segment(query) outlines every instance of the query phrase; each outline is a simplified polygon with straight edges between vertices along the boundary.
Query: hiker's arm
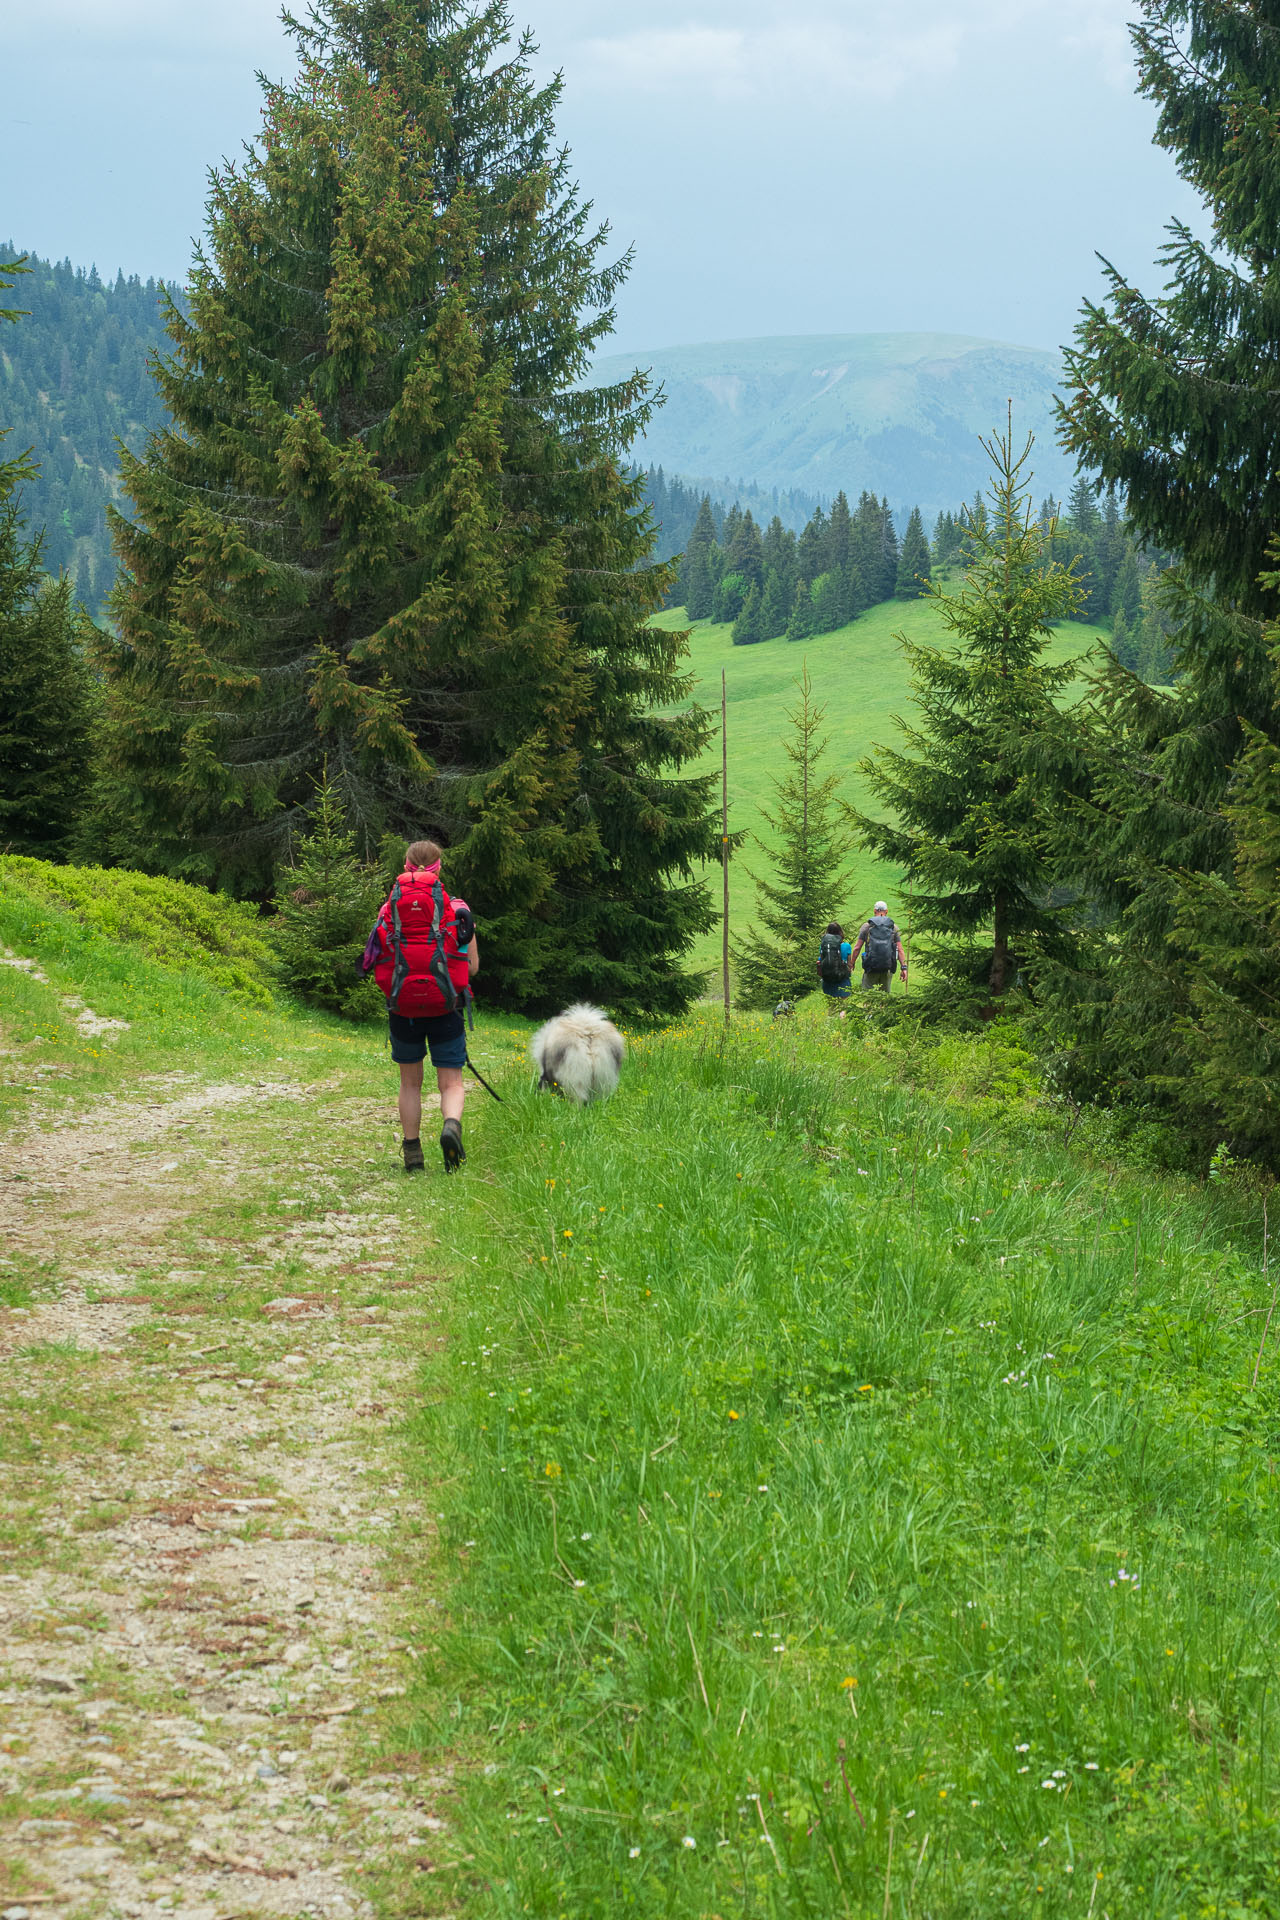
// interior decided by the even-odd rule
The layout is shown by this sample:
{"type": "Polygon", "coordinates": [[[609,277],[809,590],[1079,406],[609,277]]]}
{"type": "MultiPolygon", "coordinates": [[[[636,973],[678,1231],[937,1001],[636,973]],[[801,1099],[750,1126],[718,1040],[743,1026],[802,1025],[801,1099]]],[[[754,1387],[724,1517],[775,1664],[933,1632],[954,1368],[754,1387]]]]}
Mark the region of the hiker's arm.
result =
{"type": "Polygon", "coordinates": [[[850,956],[850,967],[854,964],[862,953],[866,941],[860,936],[850,956]]]}
{"type": "Polygon", "coordinates": [[[479,972],[478,940],[474,935],[467,950],[469,977],[473,977],[479,972]]]}

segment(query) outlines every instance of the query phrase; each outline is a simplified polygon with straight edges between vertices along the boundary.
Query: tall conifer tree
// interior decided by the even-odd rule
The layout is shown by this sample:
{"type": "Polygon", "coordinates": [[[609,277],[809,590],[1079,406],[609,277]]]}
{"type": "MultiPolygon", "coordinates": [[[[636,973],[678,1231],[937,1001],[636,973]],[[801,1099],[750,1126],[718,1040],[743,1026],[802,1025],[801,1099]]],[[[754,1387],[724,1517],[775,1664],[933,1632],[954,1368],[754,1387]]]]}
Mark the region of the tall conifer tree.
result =
{"type": "Polygon", "coordinates": [[[691,620],[705,619],[711,615],[715,585],[709,570],[708,557],[715,544],[715,525],[709,496],[704,495],[681,562],[679,579],[686,613],[691,620]]]}
{"type": "MultiPolygon", "coordinates": [[[[1094,943],[1100,967],[1078,983],[1065,1031],[1080,1090],[1128,1088],[1135,1098],[1174,1106],[1189,1127],[1208,1125],[1190,992],[1197,968],[1188,967],[1176,933],[1188,874],[1233,889],[1239,872],[1228,800],[1236,762],[1247,741],[1279,738],[1266,628],[1278,605],[1276,576],[1266,565],[1267,544],[1280,522],[1279,407],[1275,366],[1276,313],[1280,310],[1280,38],[1273,0],[1140,0],[1135,38],[1141,91],[1158,107],[1156,138],[1205,205],[1211,232],[1203,236],[1175,221],[1163,257],[1165,290],[1148,297],[1110,266],[1107,298],[1085,308],[1071,355],[1063,424],[1068,443],[1088,471],[1123,493],[1128,520],[1145,546],[1177,555],[1177,566],[1153,587],[1152,618],[1143,617],[1141,671],[1154,680],[1165,678],[1169,643],[1178,675],[1175,693],[1154,693],[1116,670],[1100,689],[1093,802],[1075,846],[1078,877],[1112,921],[1114,940],[1094,943]]],[[[1256,910],[1241,896],[1242,917],[1256,910]]]]}
{"type": "Polygon", "coordinates": [[[786,629],[785,636],[788,641],[802,640],[811,637],[816,631],[815,610],[809,584],[802,578],[797,581],[793,602],[786,629]]]}
{"type": "Polygon", "coordinates": [[[848,809],[866,847],[912,876],[916,928],[932,936],[930,964],[957,984],[972,983],[993,998],[1009,990],[1020,967],[1060,950],[1059,914],[1045,904],[1055,881],[1051,829],[1052,800],[1074,766],[1074,749],[1054,701],[1078,670],[1075,662],[1052,667],[1041,657],[1053,623],[1070,613],[1078,592],[1070,570],[1044,562],[1044,536],[1032,517],[1024,482],[1032,442],[1015,456],[1011,427],[985,444],[995,468],[989,522],[969,530],[976,553],[962,590],[954,596],[929,588],[944,624],[960,643],[958,651],[901,641],[911,669],[918,724],[902,726],[909,752],[880,748],[860,766],[875,795],[892,810],[885,822],[848,809]]]}
{"type": "Polygon", "coordinates": [[[896,589],[897,597],[905,599],[920,597],[926,590],[931,578],[930,551],[919,508],[913,508],[904,535],[898,566],[896,589]]]}
{"type": "Polygon", "coordinates": [[[846,493],[842,490],[837,493],[828,517],[827,570],[842,575],[847,570],[850,558],[853,524],[846,493]]]}
{"type": "Polygon", "coordinates": [[[766,637],[762,627],[762,591],[759,583],[752,583],[742,607],[732,626],[732,641],[736,645],[757,643],[766,637]]]}
{"type": "Polygon", "coordinates": [[[792,596],[785,582],[776,570],[770,569],[767,574],[760,609],[759,625],[760,631],[759,637],[766,640],[782,636],[786,628],[792,596]]]}
{"type": "Polygon", "coordinates": [[[883,601],[892,599],[897,591],[899,572],[899,545],[891,511],[886,497],[879,504],[879,563],[875,585],[878,600],[883,601]]]}
{"type": "Polygon", "coordinates": [[[730,536],[726,527],[725,558],[725,572],[740,574],[749,585],[759,585],[763,582],[764,568],[761,534],[749,510],[742,514],[730,536]]]}
{"type": "Polygon", "coordinates": [[[679,961],[710,912],[693,865],[715,849],[706,781],[680,776],[708,737],[704,715],[662,718],[684,704],[683,640],[648,625],[672,574],[652,565],[642,477],[626,479],[618,462],[648,410],[641,376],[601,392],[576,384],[612,317],[610,301],[627,265],[606,266],[553,134],[558,85],[534,82],[528,40],[513,48],[503,0],[323,0],[293,31],[302,61],[296,82],[268,88],[263,134],[244,162],[216,174],[187,316],[170,311],[175,351],[158,376],[175,423],[123,470],[137,517],[116,527],[124,574],[115,605],[121,639],[104,651],[110,713],[103,803],[115,824],[115,851],[150,865],[263,894],[325,759],[360,842],[430,830],[451,843],[451,872],[489,929],[487,976],[506,998],[532,1007],[577,991],[619,1007],[678,1008],[695,988],[679,961]]]}

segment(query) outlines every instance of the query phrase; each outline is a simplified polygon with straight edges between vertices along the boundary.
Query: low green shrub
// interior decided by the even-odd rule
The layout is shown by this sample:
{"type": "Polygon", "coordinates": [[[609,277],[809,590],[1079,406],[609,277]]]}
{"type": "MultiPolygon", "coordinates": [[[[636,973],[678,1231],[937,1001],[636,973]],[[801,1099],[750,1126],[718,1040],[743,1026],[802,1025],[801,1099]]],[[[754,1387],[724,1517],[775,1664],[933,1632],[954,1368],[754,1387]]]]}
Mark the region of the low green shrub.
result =
{"type": "Polygon", "coordinates": [[[62,866],[20,856],[0,856],[0,890],[22,892],[33,900],[67,909],[83,924],[113,940],[137,946],[150,957],[168,965],[195,969],[220,988],[261,1005],[270,1003],[273,972],[271,951],[256,910],[244,904],[177,880],[150,876],[128,869],[62,866]]]}

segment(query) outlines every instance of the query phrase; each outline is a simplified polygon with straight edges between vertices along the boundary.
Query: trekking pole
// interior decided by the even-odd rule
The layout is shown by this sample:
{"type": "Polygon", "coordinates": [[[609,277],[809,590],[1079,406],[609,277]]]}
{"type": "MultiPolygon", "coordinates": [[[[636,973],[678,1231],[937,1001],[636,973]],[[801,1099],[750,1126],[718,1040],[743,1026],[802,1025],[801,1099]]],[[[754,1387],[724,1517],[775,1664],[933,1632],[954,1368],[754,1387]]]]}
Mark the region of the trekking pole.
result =
{"type": "Polygon", "coordinates": [[[465,1062],[465,1067],[493,1098],[501,1104],[502,1098],[478,1070],[468,1055],[465,1062]]]}

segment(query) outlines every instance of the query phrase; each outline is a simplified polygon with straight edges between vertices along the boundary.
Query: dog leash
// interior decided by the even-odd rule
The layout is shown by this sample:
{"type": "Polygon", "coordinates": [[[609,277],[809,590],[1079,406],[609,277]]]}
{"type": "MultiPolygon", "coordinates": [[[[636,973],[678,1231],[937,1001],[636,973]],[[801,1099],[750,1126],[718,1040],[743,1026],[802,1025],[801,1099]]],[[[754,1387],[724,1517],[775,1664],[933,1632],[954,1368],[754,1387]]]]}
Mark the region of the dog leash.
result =
{"type": "Polygon", "coordinates": [[[470,1071],[474,1078],[490,1093],[493,1098],[501,1104],[502,1098],[484,1077],[472,1061],[468,1055],[465,1062],[466,1070],[470,1071]]]}

